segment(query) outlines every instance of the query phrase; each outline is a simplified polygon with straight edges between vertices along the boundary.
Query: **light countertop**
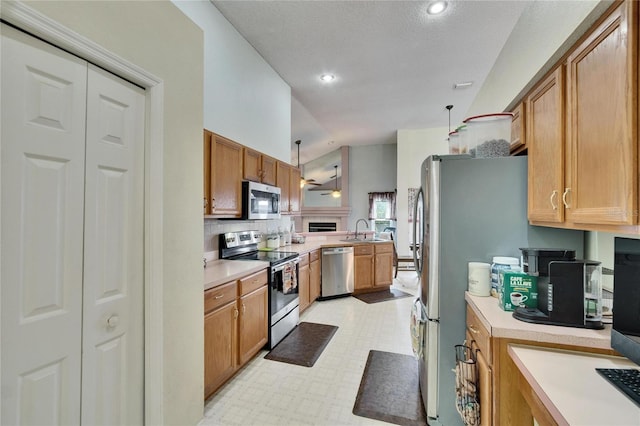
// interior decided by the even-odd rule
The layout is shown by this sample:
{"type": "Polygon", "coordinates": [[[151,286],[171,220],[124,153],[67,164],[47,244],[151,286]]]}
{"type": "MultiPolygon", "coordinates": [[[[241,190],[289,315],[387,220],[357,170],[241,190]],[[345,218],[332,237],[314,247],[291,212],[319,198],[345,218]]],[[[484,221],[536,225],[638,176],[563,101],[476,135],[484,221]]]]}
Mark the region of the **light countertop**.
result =
{"type": "Polygon", "coordinates": [[[610,340],[611,326],[606,324],[604,330],[595,330],[580,328],[528,323],[513,318],[512,313],[502,310],[498,305],[498,299],[493,297],[484,297],[474,296],[465,291],[465,299],[477,315],[492,337],[519,339],[540,342],[561,344],[606,349],[611,349],[610,340]]]}
{"type": "MultiPolygon", "coordinates": [[[[206,290],[237,279],[268,267],[269,263],[264,261],[208,260],[207,265],[204,269],[204,289],[206,290]]],[[[391,242],[389,241],[373,241],[351,242],[340,241],[346,237],[344,236],[315,236],[311,237],[307,236],[304,244],[295,244],[279,247],[276,251],[285,251],[296,252],[302,255],[323,247],[352,246],[357,244],[391,242]]]]}
{"type": "Polygon", "coordinates": [[[595,371],[595,368],[638,368],[638,366],[625,358],[535,347],[509,345],[508,351],[510,356],[548,412],[559,425],[609,425],[640,425],[640,408],[595,371]]]}
{"type": "Polygon", "coordinates": [[[222,260],[207,261],[207,265],[204,269],[204,290],[206,290],[240,278],[262,270],[268,268],[270,262],[248,260],[244,261],[222,260]]]}

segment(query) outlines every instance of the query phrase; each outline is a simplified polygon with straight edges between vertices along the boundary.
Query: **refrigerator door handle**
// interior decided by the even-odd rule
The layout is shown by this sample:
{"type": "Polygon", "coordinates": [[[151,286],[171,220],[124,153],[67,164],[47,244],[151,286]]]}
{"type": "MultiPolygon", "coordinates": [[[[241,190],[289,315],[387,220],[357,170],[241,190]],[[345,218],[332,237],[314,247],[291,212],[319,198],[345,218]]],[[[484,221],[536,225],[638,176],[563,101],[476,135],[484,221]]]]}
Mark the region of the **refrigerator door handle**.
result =
{"type": "Polygon", "coordinates": [[[422,358],[424,351],[425,327],[426,327],[427,319],[424,312],[420,298],[416,298],[413,303],[411,313],[410,334],[411,332],[412,349],[415,357],[419,360],[422,358]]]}

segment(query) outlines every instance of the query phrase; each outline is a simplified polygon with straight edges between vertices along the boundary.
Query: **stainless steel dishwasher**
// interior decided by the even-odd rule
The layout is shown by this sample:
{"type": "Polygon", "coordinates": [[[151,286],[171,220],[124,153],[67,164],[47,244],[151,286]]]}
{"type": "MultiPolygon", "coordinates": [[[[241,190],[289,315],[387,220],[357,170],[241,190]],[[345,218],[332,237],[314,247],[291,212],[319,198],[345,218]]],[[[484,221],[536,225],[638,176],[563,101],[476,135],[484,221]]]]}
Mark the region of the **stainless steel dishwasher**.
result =
{"type": "Polygon", "coordinates": [[[334,247],[332,248],[322,248],[322,254],[321,299],[331,298],[344,295],[348,295],[352,293],[354,289],[354,258],[353,247],[334,247]]]}

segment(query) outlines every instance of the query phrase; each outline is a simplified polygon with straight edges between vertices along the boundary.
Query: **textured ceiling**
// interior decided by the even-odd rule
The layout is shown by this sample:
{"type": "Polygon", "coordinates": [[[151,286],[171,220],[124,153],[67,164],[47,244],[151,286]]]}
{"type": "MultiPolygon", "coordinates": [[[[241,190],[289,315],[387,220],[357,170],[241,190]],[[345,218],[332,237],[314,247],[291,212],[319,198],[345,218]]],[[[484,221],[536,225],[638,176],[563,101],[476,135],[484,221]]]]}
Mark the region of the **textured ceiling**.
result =
{"type": "Polygon", "coordinates": [[[395,143],[397,130],[448,126],[448,113],[445,106],[452,103],[451,127],[459,125],[518,19],[530,1],[450,1],[444,14],[435,17],[426,15],[425,9],[429,2],[419,1],[248,1],[210,0],[218,9],[290,86],[292,91],[292,159],[297,162],[296,139],[303,140],[299,160],[303,164],[343,145],[361,145],[395,143]],[[338,78],[331,84],[322,83],[318,77],[323,73],[333,73],[338,78]],[[475,83],[469,88],[453,90],[454,83],[468,81],[475,83]]]}

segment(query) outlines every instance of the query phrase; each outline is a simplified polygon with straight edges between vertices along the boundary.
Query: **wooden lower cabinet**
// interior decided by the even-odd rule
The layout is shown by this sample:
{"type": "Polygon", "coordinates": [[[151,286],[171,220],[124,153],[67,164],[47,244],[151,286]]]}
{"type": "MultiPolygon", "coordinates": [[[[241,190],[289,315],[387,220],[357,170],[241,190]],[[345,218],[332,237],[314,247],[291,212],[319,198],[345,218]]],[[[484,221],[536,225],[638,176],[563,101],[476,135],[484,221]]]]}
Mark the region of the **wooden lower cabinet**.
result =
{"type": "Polygon", "coordinates": [[[393,243],[374,243],[374,250],[375,255],[374,264],[374,287],[389,287],[393,281],[393,243]]]}
{"type": "Polygon", "coordinates": [[[205,367],[204,392],[205,399],[209,396],[234,374],[237,368],[237,321],[238,311],[235,301],[205,315],[204,322],[204,328],[205,342],[204,351],[205,355],[204,360],[205,367]]]}
{"type": "MultiPolygon", "coordinates": [[[[493,337],[480,321],[474,310],[467,304],[467,344],[475,349],[479,375],[478,380],[478,389],[480,393],[481,421],[481,426],[490,425],[512,426],[529,425],[533,424],[533,418],[532,410],[520,391],[520,372],[508,353],[508,345],[515,344],[562,349],[600,354],[617,355],[613,350],[602,349],[509,338],[493,337]]],[[[536,419],[541,424],[546,424],[543,419],[536,419]]]]}
{"type": "Polygon", "coordinates": [[[298,275],[298,285],[300,302],[299,307],[301,313],[308,308],[314,301],[320,297],[321,283],[320,250],[315,250],[307,254],[301,255],[300,259],[298,275]]]}
{"type": "Polygon", "coordinates": [[[354,276],[355,284],[354,293],[362,292],[375,291],[387,288],[393,283],[393,243],[380,242],[382,243],[372,243],[358,244],[354,245],[354,276]]]}
{"type": "Polygon", "coordinates": [[[204,398],[207,399],[241,368],[247,362],[264,347],[268,340],[268,276],[267,269],[205,291],[204,306],[204,398]]]}
{"type": "Polygon", "coordinates": [[[315,250],[310,253],[310,268],[309,273],[310,279],[309,283],[310,291],[309,299],[310,297],[310,303],[312,303],[321,296],[321,271],[320,250],[315,250]]]}
{"type": "Polygon", "coordinates": [[[354,292],[365,292],[373,289],[374,281],[374,271],[373,267],[374,263],[374,256],[372,244],[359,244],[354,246],[354,292]]]}
{"type": "Polygon", "coordinates": [[[239,303],[239,331],[238,335],[239,347],[239,363],[242,365],[251,359],[268,341],[268,286],[265,285],[248,294],[241,297],[239,303]]]}
{"type": "Polygon", "coordinates": [[[309,255],[305,254],[300,256],[300,260],[298,274],[299,305],[300,312],[302,313],[311,304],[310,297],[310,274],[309,255]]]}

